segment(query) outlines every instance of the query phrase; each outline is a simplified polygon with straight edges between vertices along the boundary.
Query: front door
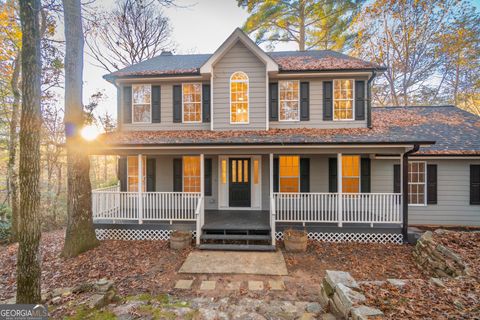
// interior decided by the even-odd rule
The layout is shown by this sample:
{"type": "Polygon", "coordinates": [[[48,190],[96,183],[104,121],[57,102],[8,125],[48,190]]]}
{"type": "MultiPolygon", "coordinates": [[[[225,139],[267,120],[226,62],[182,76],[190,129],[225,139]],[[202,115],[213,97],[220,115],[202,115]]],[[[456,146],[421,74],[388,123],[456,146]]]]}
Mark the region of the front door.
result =
{"type": "Polygon", "coordinates": [[[250,207],[251,205],[250,161],[250,158],[230,158],[229,163],[229,207],[250,207]]]}

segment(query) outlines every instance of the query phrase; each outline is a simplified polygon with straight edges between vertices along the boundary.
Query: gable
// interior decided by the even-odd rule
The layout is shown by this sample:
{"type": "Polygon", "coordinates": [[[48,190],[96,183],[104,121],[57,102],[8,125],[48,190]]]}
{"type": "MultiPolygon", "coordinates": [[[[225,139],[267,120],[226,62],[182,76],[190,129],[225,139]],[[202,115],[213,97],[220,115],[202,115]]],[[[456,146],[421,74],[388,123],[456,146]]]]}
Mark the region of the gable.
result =
{"type": "Polygon", "coordinates": [[[250,39],[241,29],[237,28],[227,39],[215,52],[200,68],[200,73],[211,73],[213,67],[226,53],[230,51],[230,49],[240,43],[261,61],[266,65],[267,71],[271,71],[278,72],[278,66],[276,62],[267,54],[250,39]]]}

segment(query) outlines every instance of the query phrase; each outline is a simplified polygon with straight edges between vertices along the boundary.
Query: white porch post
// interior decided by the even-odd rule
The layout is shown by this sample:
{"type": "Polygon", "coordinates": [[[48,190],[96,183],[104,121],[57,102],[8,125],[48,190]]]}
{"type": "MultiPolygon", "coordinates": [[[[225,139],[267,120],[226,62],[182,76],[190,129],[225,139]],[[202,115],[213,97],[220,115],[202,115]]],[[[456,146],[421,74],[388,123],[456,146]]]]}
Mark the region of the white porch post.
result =
{"type": "Polygon", "coordinates": [[[342,224],[343,214],[343,196],[342,175],[343,177],[342,168],[342,153],[338,153],[337,156],[337,182],[338,202],[338,226],[342,228],[343,222],[342,224]]]}
{"type": "Polygon", "coordinates": [[[138,154],[138,216],[139,224],[143,224],[143,203],[142,199],[143,181],[143,167],[142,154],[138,154]]]}
{"type": "Polygon", "coordinates": [[[276,230],[275,226],[276,222],[276,218],[275,213],[276,215],[275,200],[273,194],[273,176],[274,172],[273,167],[273,162],[274,157],[273,153],[269,153],[269,175],[270,205],[270,214],[271,236],[271,242],[273,246],[276,244],[276,238],[275,236],[276,230]]]}
{"type": "Polygon", "coordinates": [[[199,201],[201,201],[200,207],[200,211],[199,216],[197,220],[196,233],[197,231],[196,238],[196,245],[200,245],[201,228],[202,228],[204,220],[204,200],[205,202],[204,195],[204,154],[200,154],[200,191],[201,193],[199,201]]]}

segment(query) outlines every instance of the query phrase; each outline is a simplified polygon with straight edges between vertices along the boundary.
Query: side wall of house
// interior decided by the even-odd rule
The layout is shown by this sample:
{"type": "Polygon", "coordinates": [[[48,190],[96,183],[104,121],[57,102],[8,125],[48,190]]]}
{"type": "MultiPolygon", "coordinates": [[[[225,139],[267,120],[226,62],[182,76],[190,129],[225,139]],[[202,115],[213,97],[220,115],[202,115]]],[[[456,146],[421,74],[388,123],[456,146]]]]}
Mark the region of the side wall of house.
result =
{"type": "Polygon", "coordinates": [[[213,70],[213,126],[215,130],[250,130],[248,129],[262,130],[266,130],[266,68],[264,63],[247,48],[244,44],[239,41],[214,65],[213,70]],[[230,78],[233,73],[238,71],[242,71],[249,77],[249,124],[230,124],[230,78]]]}
{"type": "MultiPolygon", "coordinates": [[[[480,160],[428,160],[427,164],[437,164],[437,196],[438,200],[437,204],[432,204],[424,206],[409,206],[409,223],[413,225],[463,225],[480,226],[480,205],[470,205],[470,164],[480,164],[480,160]]],[[[372,174],[371,178],[372,192],[393,192],[393,166],[401,162],[393,160],[372,160],[372,174]]]]}

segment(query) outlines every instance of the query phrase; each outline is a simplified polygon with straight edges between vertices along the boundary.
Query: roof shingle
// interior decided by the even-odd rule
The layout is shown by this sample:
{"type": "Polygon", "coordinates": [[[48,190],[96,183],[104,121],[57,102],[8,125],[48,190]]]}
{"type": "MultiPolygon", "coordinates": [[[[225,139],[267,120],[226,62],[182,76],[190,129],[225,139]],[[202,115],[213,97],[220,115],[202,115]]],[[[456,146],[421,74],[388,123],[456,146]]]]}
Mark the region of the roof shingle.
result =
{"type": "Polygon", "coordinates": [[[418,154],[467,155],[480,155],[480,118],[453,106],[426,106],[424,107],[392,107],[372,108],[372,120],[373,128],[311,129],[273,129],[266,131],[214,131],[200,130],[178,131],[127,131],[105,134],[100,137],[99,141],[106,149],[110,146],[154,145],[205,145],[272,144],[279,145],[312,144],[369,144],[422,143],[435,141],[435,145],[427,146],[422,146],[418,154]]]}

